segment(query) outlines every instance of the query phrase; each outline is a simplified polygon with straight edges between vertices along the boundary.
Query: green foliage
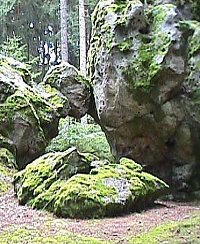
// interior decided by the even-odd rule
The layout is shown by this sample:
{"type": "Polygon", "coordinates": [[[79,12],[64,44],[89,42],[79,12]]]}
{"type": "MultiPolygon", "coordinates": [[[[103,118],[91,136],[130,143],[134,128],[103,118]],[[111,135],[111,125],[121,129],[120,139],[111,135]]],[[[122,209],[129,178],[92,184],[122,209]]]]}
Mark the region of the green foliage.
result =
{"type": "Polygon", "coordinates": [[[128,38],[128,39],[122,42],[117,45],[121,52],[122,50],[122,52],[129,51],[131,49],[133,42],[134,41],[130,38],[128,38]]]}
{"type": "Polygon", "coordinates": [[[27,61],[27,50],[26,45],[23,45],[22,42],[22,38],[18,36],[11,38],[7,38],[7,39],[0,47],[0,53],[5,56],[7,57],[11,57],[19,61],[23,62],[27,61]]]}
{"type": "MultiPolygon", "coordinates": [[[[60,36],[60,9],[59,0],[52,1],[48,0],[43,1],[19,0],[0,0],[0,28],[1,30],[0,43],[2,43],[8,39],[13,38],[20,35],[23,45],[26,45],[26,58],[30,61],[35,58],[39,56],[38,49],[39,48],[43,49],[41,53],[41,57],[42,71],[40,70],[41,66],[36,65],[34,65],[34,70],[36,73],[39,71],[44,73],[47,68],[48,68],[48,64],[44,64],[45,56],[43,52],[44,48],[43,44],[45,43],[52,47],[53,44],[57,57],[59,56],[60,36]],[[49,31],[49,26],[52,26],[53,32],[49,31]],[[32,28],[29,24],[33,24],[32,28]]],[[[79,28],[78,7],[79,5],[78,0],[69,1],[69,15],[68,22],[69,42],[70,62],[77,66],[79,62],[79,28]]],[[[97,0],[88,0],[88,8],[87,25],[88,33],[91,25],[90,22],[90,15],[93,10],[97,0]]]]}
{"type": "Polygon", "coordinates": [[[47,152],[62,151],[63,151],[73,146],[77,147],[78,150],[82,152],[92,153],[101,159],[106,159],[110,161],[113,161],[113,157],[110,152],[110,148],[104,133],[102,131],[100,127],[96,124],[82,124],[77,122],[72,124],[69,124],[69,118],[65,118],[67,119],[62,119],[60,120],[59,129],[59,133],[57,137],[53,139],[49,145],[46,150],[47,152]]]}
{"type": "Polygon", "coordinates": [[[0,0],[0,17],[2,18],[6,16],[13,8],[15,4],[16,4],[18,0],[0,0]]]}
{"type": "Polygon", "coordinates": [[[11,181],[12,175],[13,175],[15,171],[16,163],[15,159],[11,152],[4,148],[0,148],[0,195],[4,192],[8,190],[11,185],[11,181]]]}

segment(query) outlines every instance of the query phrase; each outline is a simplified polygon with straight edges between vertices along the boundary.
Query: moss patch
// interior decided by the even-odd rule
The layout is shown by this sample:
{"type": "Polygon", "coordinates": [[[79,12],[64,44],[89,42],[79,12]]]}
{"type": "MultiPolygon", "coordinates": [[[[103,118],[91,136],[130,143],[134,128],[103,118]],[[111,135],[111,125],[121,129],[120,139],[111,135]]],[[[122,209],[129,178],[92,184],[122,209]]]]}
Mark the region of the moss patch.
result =
{"type": "Polygon", "coordinates": [[[15,171],[16,166],[16,162],[15,158],[12,153],[8,151],[8,150],[4,148],[0,148],[0,195],[4,192],[8,190],[11,186],[12,177],[16,170],[15,171]]]}
{"type": "Polygon", "coordinates": [[[188,41],[188,54],[187,61],[188,59],[187,68],[187,74],[185,82],[186,84],[189,88],[193,102],[198,106],[199,106],[200,102],[200,90],[199,88],[200,62],[199,56],[200,52],[200,41],[199,43],[200,35],[200,23],[196,21],[182,21],[181,23],[181,27],[183,31],[190,34],[187,41],[188,41]]]}
{"type": "Polygon", "coordinates": [[[75,148],[72,148],[68,150],[63,152],[49,153],[44,155],[37,159],[32,163],[30,164],[23,170],[14,175],[14,183],[18,198],[21,203],[26,203],[30,201],[32,202],[31,200],[41,194],[50,187],[52,183],[60,179],[65,180],[69,179],[73,175],[77,173],[86,173],[90,171],[90,162],[96,158],[91,156],[87,154],[79,154],[75,148]]]}
{"type": "Polygon", "coordinates": [[[0,99],[0,130],[1,138],[5,138],[4,143],[6,140],[11,142],[6,147],[15,154],[20,168],[22,168],[33,159],[34,159],[43,152],[49,141],[57,132],[58,118],[63,116],[63,108],[68,107],[68,101],[64,96],[60,96],[60,93],[55,88],[51,88],[49,85],[43,86],[38,86],[25,80],[18,71],[17,66],[22,70],[23,65],[19,62],[13,63],[0,58],[0,88],[1,92],[0,99]]]}
{"type": "Polygon", "coordinates": [[[11,244],[9,243],[18,244],[24,243],[45,244],[67,244],[65,243],[72,244],[107,244],[111,242],[107,242],[96,238],[89,237],[85,237],[80,235],[74,234],[69,233],[64,231],[60,233],[56,233],[55,235],[49,237],[49,233],[43,232],[42,233],[36,230],[32,229],[21,228],[16,230],[12,230],[5,232],[0,233],[0,242],[6,244],[11,244]]]}
{"type": "Polygon", "coordinates": [[[173,40],[172,32],[167,33],[163,27],[162,27],[165,23],[167,16],[167,12],[172,10],[176,7],[170,4],[166,5],[157,6],[152,8],[148,10],[147,14],[147,18],[148,18],[152,26],[151,33],[147,35],[140,35],[140,39],[141,43],[137,54],[135,58],[131,61],[127,68],[122,71],[125,79],[131,84],[133,88],[141,88],[144,90],[149,90],[154,84],[154,79],[159,72],[163,67],[164,58],[168,52],[173,40]]]}
{"type": "Polygon", "coordinates": [[[129,241],[130,244],[140,244],[147,243],[151,244],[170,243],[176,244],[181,243],[199,243],[199,241],[200,235],[199,237],[200,229],[200,213],[197,213],[196,215],[188,220],[187,220],[180,222],[173,222],[162,225],[157,227],[146,233],[142,234],[137,237],[134,238],[129,241]]]}

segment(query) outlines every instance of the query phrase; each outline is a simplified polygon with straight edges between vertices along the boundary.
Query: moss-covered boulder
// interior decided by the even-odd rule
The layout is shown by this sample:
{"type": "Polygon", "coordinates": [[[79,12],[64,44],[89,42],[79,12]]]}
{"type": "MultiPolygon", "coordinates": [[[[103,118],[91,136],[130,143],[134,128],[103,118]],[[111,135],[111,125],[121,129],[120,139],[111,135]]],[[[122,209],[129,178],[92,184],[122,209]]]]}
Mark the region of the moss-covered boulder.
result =
{"type": "Polygon", "coordinates": [[[49,210],[59,216],[77,218],[94,218],[106,216],[112,216],[136,210],[141,209],[152,204],[154,200],[166,192],[168,187],[164,182],[153,176],[142,171],[142,166],[129,159],[122,158],[119,164],[108,164],[108,162],[94,160],[95,158],[90,155],[85,154],[81,154],[74,149],[70,149],[64,152],[51,153],[47,154],[28,165],[25,169],[14,176],[14,185],[15,191],[20,203],[27,204],[36,208],[49,210]]]}
{"type": "Polygon", "coordinates": [[[68,63],[64,62],[59,65],[56,66],[49,70],[44,79],[44,84],[48,84],[52,87],[56,88],[58,90],[68,99],[69,103],[69,107],[68,114],[78,119],[79,119],[84,116],[89,109],[90,99],[90,86],[89,82],[86,77],[85,77],[73,66],[68,63]]]}
{"type": "Polygon", "coordinates": [[[200,44],[199,40],[200,24],[192,13],[198,1],[144,1],[134,0],[130,1],[110,0],[99,0],[93,15],[93,28],[89,56],[88,70],[93,88],[95,102],[98,118],[111,146],[113,154],[118,158],[129,157],[145,165],[147,169],[164,179],[173,187],[175,197],[182,198],[190,197],[190,193],[200,189],[200,156],[199,152],[200,142],[200,131],[199,82],[200,44]],[[184,2],[187,2],[187,8],[182,8],[184,2]]]}
{"type": "Polygon", "coordinates": [[[19,168],[23,168],[28,163],[43,153],[50,139],[57,135],[58,120],[63,114],[63,109],[69,105],[66,97],[60,95],[60,93],[56,89],[49,86],[36,86],[29,75],[29,74],[24,65],[11,59],[1,56],[0,59],[0,145],[9,149],[16,157],[19,168]]]}
{"type": "Polygon", "coordinates": [[[8,190],[11,186],[12,178],[13,175],[16,171],[16,161],[14,156],[11,152],[4,148],[0,148],[0,195],[4,192],[8,190]]]}
{"type": "MultiPolygon", "coordinates": [[[[90,163],[97,158],[89,154],[82,154],[78,152],[76,148],[71,148],[63,152],[48,153],[40,157],[31,163],[32,164],[27,165],[25,169],[17,173],[14,177],[14,182],[15,190],[19,200],[21,204],[34,201],[34,198],[41,194],[47,190],[48,190],[52,183],[62,180],[66,181],[75,174],[80,173],[89,173],[91,169],[90,163]]],[[[45,198],[42,200],[45,202],[45,198]]]]}

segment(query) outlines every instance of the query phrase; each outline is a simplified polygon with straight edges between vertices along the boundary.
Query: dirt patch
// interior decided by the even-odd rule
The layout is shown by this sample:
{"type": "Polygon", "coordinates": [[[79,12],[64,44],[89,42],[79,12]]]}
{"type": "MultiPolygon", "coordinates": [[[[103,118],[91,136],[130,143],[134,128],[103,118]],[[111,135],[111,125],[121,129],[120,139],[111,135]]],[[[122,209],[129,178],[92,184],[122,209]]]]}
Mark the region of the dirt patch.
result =
{"type": "Polygon", "coordinates": [[[0,197],[0,232],[10,229],[14,229],[22,227],[26,227],[28,229],[36,229],[36,230],[48,232],[49,236],[52,236],[63,231],[67,231],[88,236],[97,237],[106,240],[111,240],[117,243],[127,243],[127,239],[128,237],[137,235],[142,232],[150,229],[156,226],[169,221],[180,221],[188,218],[194,211],[200,211],[200,203],[198,202],[190,204],[177,203],[173,202],[159,202],[151,209],[141,212],[113,218],[109,218],[89,220],[65,219],[58,218],[44,211],[33,210],[32,208],[25,206],[20,206],[16,198],[12,189],[8,192],[0,197]]]}

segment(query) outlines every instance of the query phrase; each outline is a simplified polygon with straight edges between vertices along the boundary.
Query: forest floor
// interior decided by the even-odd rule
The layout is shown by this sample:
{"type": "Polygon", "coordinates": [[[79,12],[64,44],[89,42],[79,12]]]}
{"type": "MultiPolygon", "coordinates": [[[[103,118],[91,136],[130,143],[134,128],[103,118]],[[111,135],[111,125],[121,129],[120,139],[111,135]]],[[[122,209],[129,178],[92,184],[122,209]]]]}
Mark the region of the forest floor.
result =
{"type": "MultiPolygon", "coordinates": [[[[68,219],[58,218],[44,211],[34,210],[29,207],[19,205],[12,189],[0,196],[0,244],[13,243],[79,243],[125,243],[137,243],[135,242],[129,242],[131,238],[148,231],[162,224],[172,221],[176,221],[177,224],[187,220],[192,215],[196,215],[200,217],[200,202],[186,203],[164,202],[157,202],[153,208],[140,212],[113,218],[95,219],[90,220],[68,219]],[[69,239],[65,239],[67,233],[69,239]]],[[[200,243],[200,219],[198,219],[199,224],[194,224],[198,230],[196,229],[194,242],[157,242],[160,243],[200,243]]],[[[155,243],[153,242],[149,242],[148,244],[155,243]]]]}

